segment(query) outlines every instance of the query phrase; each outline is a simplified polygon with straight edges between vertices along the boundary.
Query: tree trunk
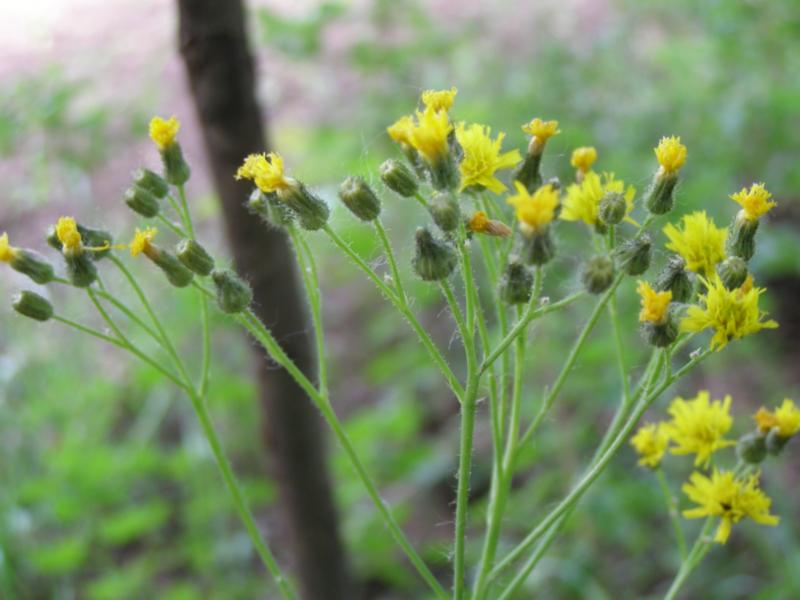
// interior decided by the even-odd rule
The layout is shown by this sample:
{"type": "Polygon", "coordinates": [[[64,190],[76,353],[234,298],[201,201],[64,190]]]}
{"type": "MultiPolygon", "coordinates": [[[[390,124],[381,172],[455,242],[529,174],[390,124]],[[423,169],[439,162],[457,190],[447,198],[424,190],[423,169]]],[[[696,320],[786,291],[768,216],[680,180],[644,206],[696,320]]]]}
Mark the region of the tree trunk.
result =
{"type": "MultiPolygon", "coordinates": [[[[283,232],[267,228],[244,207],[251,185],[234,179],[234,173],[247,154],[265,150],[265,135],[254,91],[254,68],[246,37],[244,12],[241,0],[178,0],[180,47],[204,137],[210,168],[222,203],[223,213],[237,269],[253,285],[255,310],[304,373],[313,373],[314,356],[311,347],[305,300],[298,288],[292,253],[283,232]]],[[[345,555],[339,532],[326,460],[321,419],[306,396],[285,371],[268,364],[261,350],[257,351],[260,400],[263,410],[264,432],[288,530],[294,565],[303,597],[309,600],[334,600],[351,598],[345,555]]],[[[272,545],[281,548],[281,540],[271,539],[272,545]]]]}

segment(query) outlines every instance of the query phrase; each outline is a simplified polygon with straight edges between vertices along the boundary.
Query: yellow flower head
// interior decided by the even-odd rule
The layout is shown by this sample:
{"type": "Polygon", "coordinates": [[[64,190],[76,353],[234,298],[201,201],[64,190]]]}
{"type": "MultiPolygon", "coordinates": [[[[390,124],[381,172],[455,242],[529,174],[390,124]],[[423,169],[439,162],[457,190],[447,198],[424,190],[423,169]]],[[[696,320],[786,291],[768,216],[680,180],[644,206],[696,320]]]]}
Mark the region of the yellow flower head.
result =
{"type": "Polygon", "coordinates": [[[604,195],[608,192],[624,193],[624,198],[626,202],[626,215],[633,211],[633,202],[635,194],[635,188],[629,185],[626,189],[623,181],[615,178],[614,173],[603,173],[602,177],[594,172],[590,171],[585,174],[583,182],[571,184],[567,189],[567,193],[560,216],[561,220],[574,221],[582,221],[590,225],[596,224],[599,219],[599,205],[604,195]]]}
{"type": "Polygon", "coordinates": [[[756,422],[759,430],[763,433],[767,433],[777,427],[777,433],[780,438],[788,438],[794,436],[800,429],[800,411],[791,399],[785,398],[781,406],[773,411],[761,407],[754,416],[756,422]]]}
{"type": "Polygon", "coordinates": [[[427,90],[422,93],[421,98],[423,104],[434,111],[448,111],[454,103],[455,97],[457,94],[457,89],[453,87],[449,90],[427,90]]]}
{"type": "Polygon", "coordinates": [[[733,440],[728,440],[723,437],[731,428],[733,420],[729,413],[731,398],[728,394],[723,400],[710,401],[709,391],[700,391],[695,398],[687,401],[680,397],[675,397],[668,410],[672,419],[666,425],[668,432],[675,445],[671,450],[672,455],[696,454],[694,465],[706,467],[710,460],[712,453],[719,449],[735,444],[733,440]]]}
{"type": "Polygon", "coordinates": [[[262,191],[267,193],[274,192],[287,187],[291,184],[291,180],[284,176],[283,159],[279,154],[272,152],[266,155],[262,154],[252,154],[246,157],[244,162],[241,167],[237,170],[236,179],[248,179],[254,182],[257,187],[262,191]]]}
{"type": "Polygon", "coordinates": [[[759,474],[753,474],[744,479],[737,479],[733,471],[721,471],[714,469],[710,478],[698,472],[692,474],[688,483],[684,484],[682,490],[698,507],[682,511],[685,518],[702,518],[710,516],[718,516],[722,519],[714,537],[715,542],[724,544],[729,537],[732,525],[747,517],[760,524],[774,526],[778,524],[780,518],[768,512],[772,501],[759,487],[759,474]]]}
{"type": "Polygon", "coordinates": [[[516,216],[523,229],[527,229],[527,233],[532,233],[540,231],[552,221],[559,202],[559,193],[550,183],[540,187],[531,195],[524,185],[515,180],[516,194],[509,197],[506,202],[516,208],[516,216]]]}
{"type": "Polygon", "coordinates": [[[406,114],[405,116],[401,117],[393,124],[386,129],[390,137],[397,143],[409,146],[412,145],[411,139],[414,126],[414,118],[406,114]]]}
{"type": "Polygon", "coordinates": [[[152,241],[157,233],[156,229],[152,227],[148,227],[142,230],[138,228],[136,229],[134,237],[129,246],[130,252],[133,257],[137,256],[142,253],[147,255],[152,249],[152,241]]]}
{"type": "Polygon", "coordinates": [[[708,275],[714,272],[715,266],[725,258],[725,243],[727,236],[727,230],[716,226],[712,219],[708,217],[705,211],[698,211],[683,216],[681,230],[670,222],[662,230],[670,241],[665,247],[678,253],[684,260],[688,270],[708,275]]]}
{"type": "Polygon", "coordinates": [[[410,143],[425,159],[431,165],[438,164],[449,151],[448,136],[453,128],[446,111],[436,111],[429,107],[425,111],[416,113],[417,121],[412,127],[410,133],[410,143]]]}
{"type": "Polygon", "coordinates": [[[662,137],[654,151],[657,159],[663,171],[668,174],[676,173],[686,162],[687,152],[687,148],[680,141],[680,137],[671,136],[673,137],[662,137]]]}
{"type": "Polygon", "coordinates": [[[63,246],[64,251],[76,251],[81,249],[82,240],[77,228],[76,220],[71,217],[60,217],[55,228],[57,237],[63,246]]]}
{"type": "Polygon", "coordinates": [[[180,122],[173,116],[166,120],[157,116],[151,119],[149,126],[149,134],[152,139],[160,150],[164,150],[173,144],[180,127],[180,122]]]}
{"type": "Polygon", "coordinates": [[[639,322],[649,322],[658,325],[662,324],[666,321],[669,305],[672,299],[672,292],[668,290],[666,291],[656,292],[646,281],[640,280],[637,286],[637,293],[640,295],[642,308],[639,315],[639,322]]]}
{"type": "Polygon", "coordinates": [[[570,162],[572,167],[585,174],[591,169],[591,167],[597,158],[597,150],[593,147],[580,147],[575,149],[572,153],[570,162]]]}
{"type": "Polygon", "coordinates": [[[711,341],[711,348],[721,350],[731,339],[739,339],[767,328],[775,328],[779,325],[773,320],[762,321],[765,314],[758,309],[758,298],[766,289],[753,287],[752,280],[748,280],[738,289],[728,291],[717,274],[705,282],[707,292],[699,297],[703,306],[693,305],[689,307],[687,313],[680,325],[681,332],[698,332],[708,328],[714,329],[715,333],[711,341]]]}
{"type": "Polygon", "coordinates": [[[9,244],[8,237],[7,233],[4,232],[0,237],[0,261],[8,263],[12,261],[16,257],[17,253],[17,249],[13,247],[9,244]]]}
{"type": "Polygon", "coordinates": [[[467,223],[467,228],[474,233],[481,233],[498,237],[508,237],[511,233],[511,229],[506,225],[500,221],[489,219],[488,215],[483,211],[476,211],[467,223]]]}
{"type": "Polygon", "coordinates": [[[491,129],[485,125],[459,123],[456,129],[456,137],[464,153],[460,166],[461,178],[460,191],[473,186],[481,186],[495,193],[501,193],[507,189],[503,183],[495,177],[495,171],[502,169],[509,169],[516,165],[521,159],[519,151],[515,149],[501,154],[501,144],[505,134],[500,132],[494,140],[491,139],[491,129]]]}
{"type": "Polygon", "coordinates": [[[545,142],[550,138],[560,133],[558,126],[559,122],[554,120],[544,121],[538,117],[533,119],[528,123],[522,125],[522,131],[536,138],[541,142],[545,142]]]}
{"type": "Polygon", "coordinates": [[[773,196],[765,187],[765,183],[756,183],[751,185],[750,189],[744,188],[737,193],[732,194],[730,198],[742,206],[742,211],[744,218],[750,221],[754,221],[758,219],[777,204],[769,199],[773,196]]]}
{"type": "Polygon", "coordinates": [[[669,442],[669,432],[663,423],[656,424],[648,423],[639,428],[639,429],[630,442],[640,457],[638,463],[639,465],[654,468],[658,467],[667,449],[669,442]]]}

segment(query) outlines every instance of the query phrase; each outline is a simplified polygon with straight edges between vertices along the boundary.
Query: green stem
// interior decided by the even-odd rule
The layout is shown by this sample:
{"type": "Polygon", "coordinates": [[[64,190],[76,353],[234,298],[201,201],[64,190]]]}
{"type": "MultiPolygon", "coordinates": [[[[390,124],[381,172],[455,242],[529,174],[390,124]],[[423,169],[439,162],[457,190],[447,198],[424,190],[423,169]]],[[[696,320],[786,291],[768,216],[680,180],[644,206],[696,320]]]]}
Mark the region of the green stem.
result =
{"type": "Polygon", "coordinates": [[[377,218],[373,221],[374,227],[383,246],[392,274],[398,299],[404,306],[408,307],[408,301],[406,293],[401,280],[400,273],[392,247],[390,240],[380,218],[377,218]]]}
{"type": "Polygon", "coordinates": [[[168,219],[161,213],[159,213],[156,218],[176,235],[181,238],[185,237],[185,232],[179,227],[173,223],[168,219]]]}
{"type": "Polygon", "coordinates": [[[687,551],[685,538],[677,507],[677,503],[671,492],[663,470],[659,467],[655,469],[655,473],[665,500],[669,516],[674,530],[676,542],[678,546],[681,558],[684,562],[687,557],[687,551]]]}
{"type": "Polygon", "coordinates": [[[422,195],[420,192],[416,192],[414,196],[414,197],[426,210],[430,207],[427,201],[422,195]]]}
{"type": "Polygon", "coordinates": [[[193,239],[195,238],[194,229],[189,209],[185,191],[185,186],[182,185],[177,186],[182,210],[182,219],[189,235],[193,239]]]}
{"type": "Polygon", "coordinates": [[[664,597],[664,600],[675,600],[680,589],[694,569],[700,562],[710,548],[711,542],[708,537],[713,521],[713,517],[708,517],[692,548],[680,567],[672,584],[664,597]]]}
{"type": "Polygon", "coordinates": [[[478,379],[474,374],[469,379],[461,409],[459,457],[456,505],[454,553],[454,577],[453,600],[462,600],[466,591],[465,572],[465,555],[467,516],[471,473],[472,452],[478,383],[478,379]]]}

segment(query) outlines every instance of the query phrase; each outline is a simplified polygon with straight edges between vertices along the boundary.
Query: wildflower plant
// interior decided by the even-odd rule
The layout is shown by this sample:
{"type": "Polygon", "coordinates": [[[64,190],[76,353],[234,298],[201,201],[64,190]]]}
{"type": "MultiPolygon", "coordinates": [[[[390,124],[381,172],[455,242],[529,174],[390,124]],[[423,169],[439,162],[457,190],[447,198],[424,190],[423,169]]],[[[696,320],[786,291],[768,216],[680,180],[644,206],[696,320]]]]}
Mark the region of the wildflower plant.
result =
{"type": "Polygon", "coordinates": [[[248,203],[253,218],[283,230],[291,241],[309,301],[318,358],[318,381],[306,378],[251,309],[252,295],[244,274],[221,266],[196,237],[185,186],[191,174],[177,138],[178,119],[153,118],[149,130],[163,163],[163,174],[140,168],[123,200],[141,219],[128,243],[117,243],[110,233],[89,227],[72,217],[61,217],[46,239],[64,262],[62,277],[48,260],[29,250],[12,247],[7,234],[0,235],[0,259],[38,284],[82,290],[111,332],[99,331],[60,314],[47,297],[25,290],[12,302],[15,311],[38,322],[59,322],[126,351],[150,365],[186,393],[202,426],[233,502],[258,553],[284,599],[297,596],[257,526],[223,450],[206,407],[211,350],[208,309],[214,306],[249,333],[297,382],[324,417],[392,537],[435,598],[510,599],[526,581],[583,497],[628,440],[639,455],[639,464],[656,472],[671,506],[675,505],[660,463],[693,455],[695,470],[682,489],[692,505],[682,513],[688,518],[705,517],[708,521],[692,550],[687,552],[681,522],[670,512],[684,561],[668,594],[671,598],[710,546],[706,533],[718,521],[715,541],[724,542],[744,517],[771,526],[777,522],[754,465],[779,452],[800,428],[800,412],[789,399],[776,410],[761,409],[755,416],[756,430],[737,441],[731,437],[731,397],[712,400],[707,392],[671,402],[668,421],[646,424],[632,436],[642,416],[663,394],[707,358],[730,342],[777,325],[758,308],[761,294],[747,270],[759,219],[774,205],[762,183],[730,196],[742,207],[726,232],[702,212],[683,217],[681,227],[662,225],[671,253],[658,271],[652,263],[654,225],[671,211],[688,150],[677,137],[664,137],[655,148],[657,167],[643,201],[637,201],[635,189],[612,173],[592,171],[599,155],[595,147],[576,148],[570,158],[575,180],[563,183],[541,173],[548,140],[560,133],[558,121],[535,118],[521,127],[530,140],[524,152],[503,147],[506,135],[479,124],[452,121],[457,90],[424,91],[418,109],[387,127],[388,134],[398,145],[402,159],[389,158],[380,166],[379,175],[389,194],[375,189],[362,177],[348,177],[339,188],[339,199],[354,217],[373,229],[388,266],[385,274],[375,269],[331,226],[329,205],[313,190],[291,176],[292,169],[277,152],[247,156],[234,176],[254,184],[248,203]],[[312,235],[326,236],[348,261],[369,279],[419,340],[461,411],[451,578],[437,577],[407,538],[353,446],[335,410],[330,391],[317,263],[307,239],[312,235]],[[523,451],[532,444],[559,398],[590,335],[603,316],[611,322],[620,386],[620,404],[593,456],[565,496],[507,550],[500,543],[504,514],[523,451]],[[456,369],[419,320],[381,216],[386,206],[418,224],[410,262],[416,275],[441,291],[463,351],[465,369],[456,369]],[[193,377],[143,287],[126,265],[125,257],[149,261],[173,288],[191,288],[201,299],[202,363],[193,377]],[[536,350],[530,325],[580,302],[593,307],[553,381],[538,395],[525,384],[525,355],[536,350]],[[482,537],[467,537],[475,420],[487,418],[492,437],[491,486],[482,537]],[[548,295],[550,264],[559,256],[558,229],[583,226],[587,242],[579,277],[584,289],[556,299],[548,295]],[[617,295],[634,286],[639,296],[642,343],[652,348],[644,370],[626,364],[617,295]],[[134,293],[138,308],[112,291],[103,278],[105,270],[119,270],[134,293]],[[156,341],[167,360],[141,349],[126,332],[131,326],[156,341]],[[740,461],[732,470],[716,466],[717,455],[736,446],[740,461]],[[686,355],[686,345],[706,329],[714,332],[709,344],[686,355]],[[539,403],[532,421],[524,422],[524,403],[539,403]],[[474,544],[479,561],[468,562],[467,544],[474,544]],[[477,409],[485,396],[488,416],[477,409]]]}

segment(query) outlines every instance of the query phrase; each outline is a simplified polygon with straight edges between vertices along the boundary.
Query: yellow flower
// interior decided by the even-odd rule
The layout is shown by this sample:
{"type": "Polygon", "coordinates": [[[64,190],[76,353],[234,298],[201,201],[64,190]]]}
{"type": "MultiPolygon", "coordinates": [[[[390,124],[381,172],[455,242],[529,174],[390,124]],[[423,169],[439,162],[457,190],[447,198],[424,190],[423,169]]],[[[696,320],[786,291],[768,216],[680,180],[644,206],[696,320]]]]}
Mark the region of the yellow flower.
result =
{"type": "Polygon", "coordinates": [[[386,129],[390,137],[397,143],[411,146],[412,144],[411,139],[414,126],[414,122],[413,117],[406,115],[397,120],[397,121],[386,129]]]}
{"type": "Polygon", "coordinates": [[[522,131],[536,138],[541,142],[545,142],[551,137],[560,133],[558,126],[558,121],[553,120],[549,121],[544,121],[538,117],[533,119],[528,123],[522,125],[522,131]]]}
{"type": "Polygon", "coordinates": [[[764,288],[754,288],[749,278],[739,289],[727,290],[717,274],[709,280],[702,280],[707,288],[706,294],[699,296],[703,306],[691,305],[680,325],[681,332],[698,332],[708,328],[715,329],[715,334],[711,341],[712,349],[721,350],[731,339],[737,339],[756,333],[765,328],[775,328],[779,325],[773,320],[761,321],[765,314],[758,309],[758,300],[764,288]]]}
{"type": "Polygon", "coordinates": [[[756,422],[759,429],[762,433],[767,433],[777,427],[777,433],[779,437],[786,438],[794,436],[800,429],[800,411],[791,399],[786,398],[780,407],[771,412],[763,407],[761,407],[754,416],[756,422]]]}
{"type": "Polygon", "coordinates": [[[733,422],[729,412],[731,398],[728,394],[722,401],[718,400],[710,401],[709,391],[700,391],[695,398],[687,401],[680,397],[675,397],[668,410],[672,419],[666,425],[668,432],[675,445],[670,451],[675,455],[696,454],[694,465],[706,468],[714,451],[735,444],[735,441],[725,439],[724,435],[730,430],[733,422]]]}
{"type": "Polygon", "coordinates": [[[461,178],[460,191],[473,186],[481,186],[495,193],[501,193],[508,188],[494,175],[497,170],[511,168],[517,164],[521,159],[519,151],[515,150],[501,154],[501,143],[505,136],[502,132],[492,141],[491,136],[491,129],[485,125],[459,123],[456,129],[456,137],[464,153],[460,166],[461,178]]]}
{"type": "Polygon", "coordinates": [[[658,467],[667,449],[669,442],[669,432],[663,423],[655,424],[649,423],[642,426],[631,440],[631,444],[639,455],[638,465],[653,468],[658,467]]]}
{"type": "Polygon", "coordinates": [[[166,120],[157,116],[151,119],[149,126],[149,134],[151,138],[155,143],[159,149],[163,151],[174,143],[177,134],[180,128],[180,122],[173,116],[166,120]]]}
{"type": "Polygon", "coordinates": [[[517,193],[507,198],[507,203],[515,207],[516,211],[516,216],[523,229],[527,228],[527,234],[540,231],[554,219],[555,210],[559,202],[559,193],[550,183],[540,187],[531,195],[519,181],[514,182],[517,193]]]}
{"type": "Polygon", "coordinates": [[[737,193],[732,194],[730,198],[742,206],[742,211],[744,218],[750,221],[754,221],[758,219],[777,204],[769,199],[772,197],[770,192],[766,190],[764,183],[757,183],[751,185],[750,189],[744,188],[737,193]]]}
{"type": "Polygon", "coordinates": [[[152,241],[157,233],[156,229],[152,227],[148,227],[142,230],[138,228],[136,229],[134,237],[129,246],[130,252],[133,257],[137,256],[142,253],[149,255],[153,248],[152,241]]]}
{"type": "Polygon", "coordinates": [[[80,250],[82,241],[80,233],[78,231],[75,219],[71,217],[60,217],[56,225],[56,233],[58,240],[62,243],[64,251],[76,251],[80,250]]]}
{"type": "Polygon", "coordinates": [[[668,174],[676,173],[685,163],[687,155],[687,148],[680,141],[680,137],[671,136],[673,137],[663,137],[654,151],[662,170],[668,174]]]}
{"type": "Polygon", "coordinates": [[[714,272],[715,265],[725,259],[725,242],[728,234],[725,229],[717,227],[704,211],[697,211],[682,217],[682,230],[669,223],[662,229],[669,241],[666,247],[678,253],[686,263],[686,268],[692,271],[708,275],[714,272]]]}
{"type": "Polygon", "coordinates": [[[753,474],[743,480],[737,478],[731,470],[719,471],[715,468],[710,478],[698,472],[692,474],[688,483],[684,484],[682,490],[698,507],[682,511],[685,518],[702,518],[710,516],[718,516],[722,519],[714,537],[715,542],[724,544],[729,537],[732,526],[746,516],[760,524],[774,526],[778,524],[780,518],[768,512],[772,501],[759,487],[759,474],[753,474]]]}
{"type": "Polygon", "coordinates": [[[588,172],[597,158],[597,150],[593,147],[579,147],[572,152],[571,159],[571,166],[584,174],[588,172]]]}
{"type": "Polygon", "coordinates": [[[236,179],[251,179],[260,190],[267,193],[274,192],[287,187],[291,184],[291,180],[284,176],[283,159],[279,154],[272,152],[266,155],[262,154],[252,154],[246,157],[244,162],[241,167],[237,170],[236,179]]]}
{"type": "Polygon", "coordinates": [[[12,261],[16,257],[18,250],[10,245],[8,239],[8,235],[4,232],[0,237],[0,261],[8,263],[12,261]]]}
{"type": "Polygon", "coordinates": [[[427,90],[422,93],[421,99],[426,108],[430,108],[435,111],[447,111],[453,106],[457,90],[454,86],[449,90],[427,90]]]}
{"type": "Polygon", "coordinates": [[[449,151],[448,136],[453,128],[446,111],[436,111],[429,107],[423,112],[416,112],[417,122],[413,124],[410,133],[410,143],[425,159],[431,165],[438,164],[449,151]]]}
{"type": "Polygon", "coordinates": [[[640,280],[637,286],[637,292],[641,298],[641,304],[642,308],[639,315],[639,321],[652,323],[659,325],[664,323],[667,316],[669,305],[672,299],[672,292],[668,290],[666,291],[656,292],[646,281],[640,280]]]}
{"type": "Polygon", "coordinates": [[[602,177],[594,172],[590,171],[585,174],[583,182],[571,184],[568,188],[560,218],[569,221],[582,221],[592,226],[598,222],[599,205],[604,195],[608,192],[624,193],[624,197],[627,206],[626,215],[633,211],[633,201],[636,189],[629,185],[626,190],[624,181],[616,179],[614,173],[603,173],[602,177]]]}

